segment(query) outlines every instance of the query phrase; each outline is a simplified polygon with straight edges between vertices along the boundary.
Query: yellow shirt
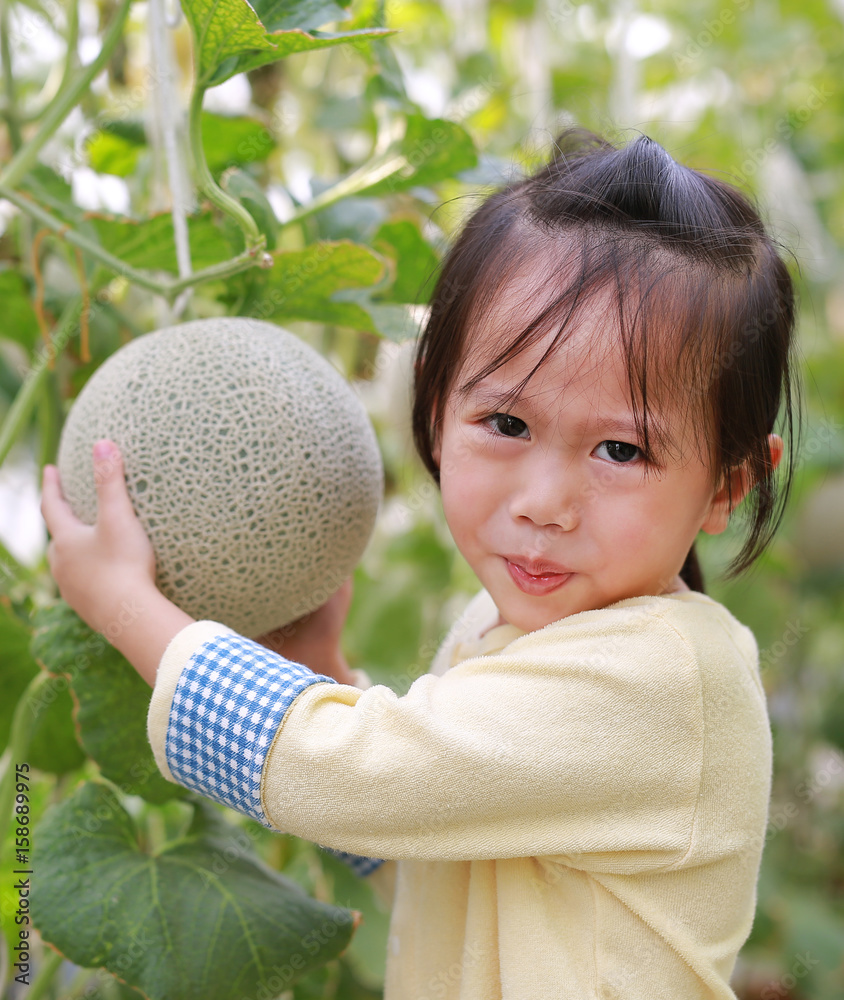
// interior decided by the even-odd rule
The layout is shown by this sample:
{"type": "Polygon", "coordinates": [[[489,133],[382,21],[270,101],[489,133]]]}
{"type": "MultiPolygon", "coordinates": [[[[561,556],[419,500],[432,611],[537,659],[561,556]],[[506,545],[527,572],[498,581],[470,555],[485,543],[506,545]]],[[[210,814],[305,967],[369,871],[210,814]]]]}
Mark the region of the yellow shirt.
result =
{"type": "MultiPolygon", "coordinates": [[[[728,980],[753,919],[757,875],[766,826],[771,766],[770,733],[753,636],[720,605],[697,592],[630,599],[601,610],[580,613],[528,634],[493,629],[484,635],[486,651],[447,666],[473,650],[467,646],[494,622],[492,600],[481,592],[446,642],[432,669],[401,698],[380,684],[363,691],[287,670],[297,686],[270,737],[254,778],[256,806],[266,824],[342,851],[398,861],[387,961],[386,1000],[664,1000],[732,998],[728,980]]],[[[164,653],[150,709],[149,734],[160,769],[171,778],[181,708],[191,662],[207,662],[214,637],[234,635],[222,625],[201,621],[181,630],[164,653]]]]}

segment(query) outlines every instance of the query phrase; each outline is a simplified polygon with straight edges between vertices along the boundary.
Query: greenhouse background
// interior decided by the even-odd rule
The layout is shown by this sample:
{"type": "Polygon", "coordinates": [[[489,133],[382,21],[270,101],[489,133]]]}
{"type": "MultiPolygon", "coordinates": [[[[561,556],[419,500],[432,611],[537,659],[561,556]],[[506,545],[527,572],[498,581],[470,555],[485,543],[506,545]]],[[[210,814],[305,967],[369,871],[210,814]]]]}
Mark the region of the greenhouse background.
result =
{"type": "MultiPolygon", "coordinates": [[[[774,735],[775,779],[755,924],[732,981],[741,1000],[837,1000],[844,995],[844,93],[844,0],[697,0],[655,3],[486,0],[313,2],[324,18],[305,27],[365,33],[345,44],[313,49],[230,76],[206,91],[200,136],[211,175],[259,217],[266,250],[315,282],[277,306],[271,270],[237,270],[163,295],[107,268],[105,250],[142,272],[181,281],[192,272],[172,251],[179,215],[190,218],[194,272],[243,251],[235,220],[208,212],[189,177],[187,117],[196,77],[189,19],[163,0],[119,4],[109,0],[1,0],[4,93],[0,107],[0,199],[15,189],[46,207],[57,227],[0,200],[0,277],[6,326],[0,333],[0,639],[18,642],[22,623],[57,596],[46,566],[38,490],[42,464],[54,461],[64,413],[91,373],[127,339],[184,319],[226,314],[258,316],[293,329],[354,380],[375,424],[386,466],[386,494],[375,535],[357,572],[346,642],[348,660],[401,693],[425,670],[443,634],[478,586],[450,540],[434,487],[411,449],[407,392],[413,336],[423,318],[437,259],[485,190],[543,162],[561,128],[577,123],[621,141],[645,132],[682,162],[731,181],[753,196],[788,254],[797,283],[804,420],[794,494],[777,539],[752,572],[730,583],[718,577],[736,549],[729,535],[706,539],[701,555],[709,592],[752,628],[758,640],[774,735]],[[7,187],[6,176],[64,88],[96,60],[108,28],[128,8],[110,58],[30,162],[7,187]],[[401,171],[380,180],[366,170],[392,153],[404,157],[401,171]],[[15,408],[39,362],[41,379],[24,412],[15,408]],[[64,238],[71,229],[100,250],[100,258],[64,238]],[[56,357],[46,364],[43,344],[65,330],[56,357]],[[342,198],[331,190],[344,177],[359,178],[342,198]],[[167,232],[145,220],[171,218],[167,232]],[[372,25],[395,33],[367,36],[372,25]]],[[[263,862],[295,879],[320,900],[360,910],[365,918],[349,949],[282,995],[298,999],[380,997],[387,915],[367,888],[305,842],[274,836],[228,813],[263,862]]],[[[140,995],[128,986],[34,948],[44,996],[63,997],[140,995]]],[[[99,770],[88,746],[32,779],[34,819],[99,770]]],[[[152,844],[180,833],[185,806],[177,800],[158,806],[130,793],[127,808],[152,844]]],[[[33,996],[13,982],[12,846],[3,845],[4,997],[33,996]]],[[[7,740],[15,701],[31,678],[8,657],[4,685],[15,697],[0,712],[7,740]]]]}

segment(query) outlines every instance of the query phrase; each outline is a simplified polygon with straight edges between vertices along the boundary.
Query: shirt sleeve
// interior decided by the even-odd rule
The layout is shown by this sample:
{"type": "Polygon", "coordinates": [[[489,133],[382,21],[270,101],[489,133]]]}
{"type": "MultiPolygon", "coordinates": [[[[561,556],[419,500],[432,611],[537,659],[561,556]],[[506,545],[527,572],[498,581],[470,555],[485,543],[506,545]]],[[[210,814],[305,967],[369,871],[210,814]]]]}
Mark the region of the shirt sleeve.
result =
{"type": "Polygon", "coordinates": [[[362,858],[458,860],[553,855],[600,865],[601,855],[624,851],[632,870],[674,863],[689,850],[701,777],[703,734],[700,681],[693,652],[675,628],[638,608],[579,615],[516,640],[501,652],[465,661],[441,676],[423,675],[402,698],[380,684],[363,691],[335,683],[217,625],[220,636],[184,635],[203,623],[187,626],[166,651],[150,710],[168,711],[166,690],[177,675],[164,738],[149,728],[157,760],[177,781],[246,812],[264,824],[362,858]]]}

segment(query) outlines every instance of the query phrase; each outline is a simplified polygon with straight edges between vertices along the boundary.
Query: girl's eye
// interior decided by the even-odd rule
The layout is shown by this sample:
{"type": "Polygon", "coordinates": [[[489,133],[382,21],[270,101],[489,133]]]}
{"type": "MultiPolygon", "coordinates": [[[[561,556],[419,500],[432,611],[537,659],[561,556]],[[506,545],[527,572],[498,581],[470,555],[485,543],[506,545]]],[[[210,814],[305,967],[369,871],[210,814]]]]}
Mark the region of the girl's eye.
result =
{"type": "Polygon", "coordinates": [[[517,438],[524,438],[529,437],[529,431],[526,423],[520,419],[509,414],[501,413],[496,413],[488,418],[488,422],[496,431],[505,436],[517,438]]]}
{"type": "Polygon", "coordinates": [[[641,457],[641,452],[638,447],[625,442],[615,441],[602,441],[596,450],[600,457],[607,459],[617,464],[629,463],[634,460],[641,457]]]}

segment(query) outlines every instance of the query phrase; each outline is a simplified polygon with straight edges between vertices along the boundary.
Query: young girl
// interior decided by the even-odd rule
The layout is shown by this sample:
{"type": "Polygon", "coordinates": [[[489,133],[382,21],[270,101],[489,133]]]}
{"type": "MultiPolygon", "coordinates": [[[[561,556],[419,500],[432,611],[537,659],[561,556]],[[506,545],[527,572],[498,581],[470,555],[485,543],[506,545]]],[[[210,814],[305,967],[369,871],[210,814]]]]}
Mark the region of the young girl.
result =
{"type": "Polygon", "coordinates": [[[721,533],[744,497],[749,531],[734,568],[746,569],[770,540],[785,494],[774,477],[784,446],[773,425],[780,411],[791,431],[790,347],[794,303],[789,275],[748,200],[723,182],[683,167],[645,136],[620,149],[576,130],[561,136],[555,159],[539,173],[493,194],[471,218],[444,264],[417,357],[413,426],[419,451],[437,481],[454,540],[483,585],[426,674],[401,698],[383,686],[356,686],[338,648],[348,587],[300,627],[279,654],[212,621],[195,622],[155,590],[153,553],[128,500],[118,454],[98,442],[99,520],[94,528],[77,522],[62,498],[55,467],[45,468],[42,510],[53,537],[47,554],[62,595],[93,628],[104,629],[128,599],[143,609],[137,622],[112,640],[154,688],[149,714],[150,739],[163,775],[280,829],[343,852],[357,870],[385,883],[395,875],[387,965],[386,1000],[444,997],[465,1000],[697,1000],[734,997],[728,981],[753,920],[756,882],[765,833],[771,765],[770,735],[753,636],[704,593],[693,547],[698,532],[721,533]]]}

